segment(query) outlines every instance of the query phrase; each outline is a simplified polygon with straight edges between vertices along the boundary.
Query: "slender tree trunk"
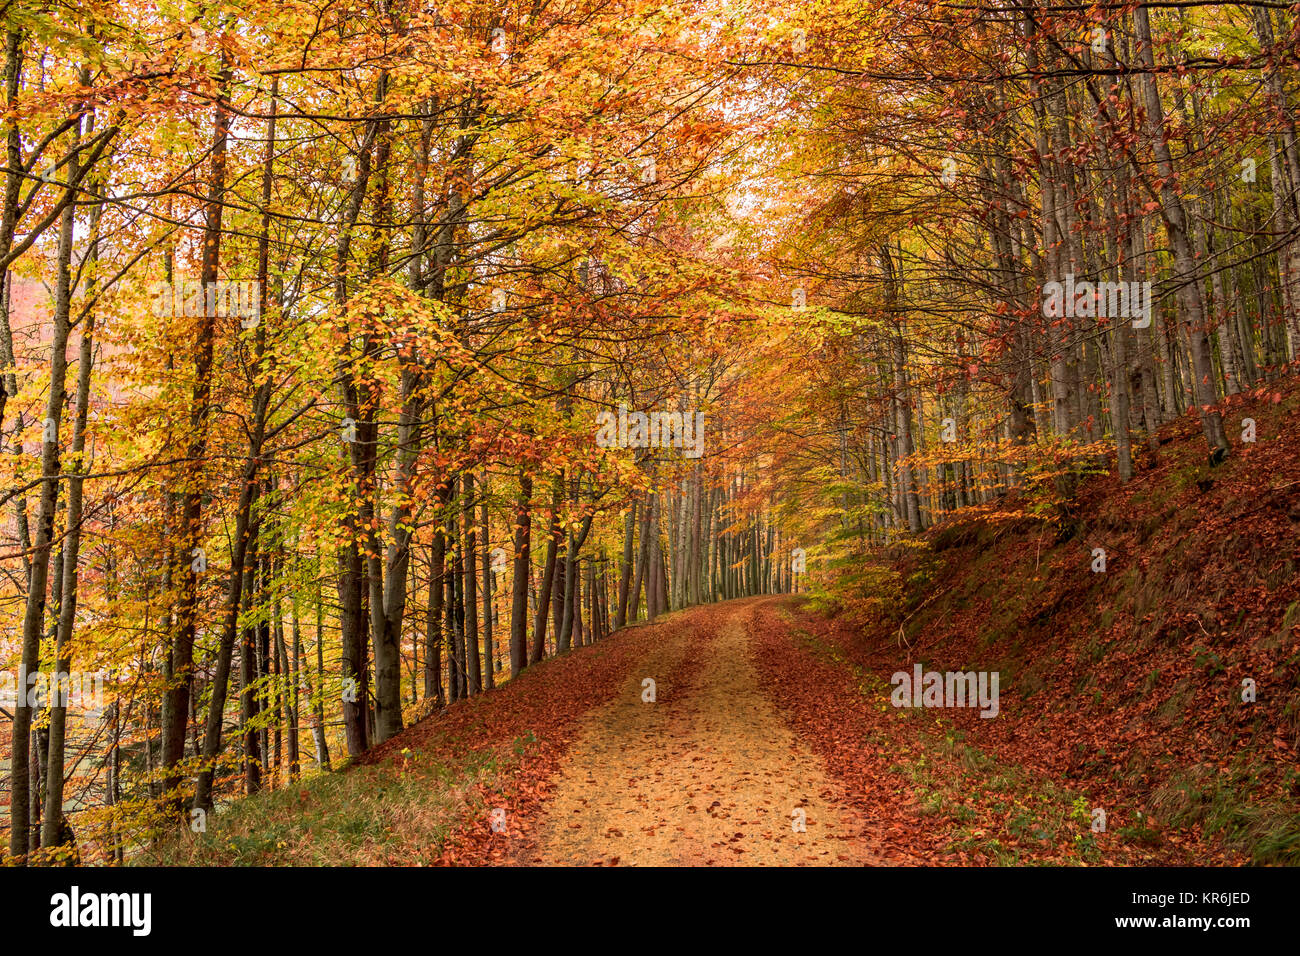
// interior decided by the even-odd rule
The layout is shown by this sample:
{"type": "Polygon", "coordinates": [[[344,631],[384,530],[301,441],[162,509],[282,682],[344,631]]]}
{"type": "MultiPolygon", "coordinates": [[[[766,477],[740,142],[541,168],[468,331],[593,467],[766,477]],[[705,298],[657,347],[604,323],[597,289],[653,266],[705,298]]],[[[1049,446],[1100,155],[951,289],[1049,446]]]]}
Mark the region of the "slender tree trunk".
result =
{"type": "Polygon", "coordinates": [[[188,468],[183,480],[180,538],[182,542],[177,569],[180,579],[174,635],[167,673],[168,685],[162,708],[162,763],[168,772],[162,786],[172,806],[179,813],[181,776],[172,770],[183,758],[193,678],[193,650],[198,624],[198,569],[206,564],[200,560],[205,479],[215,337],[215,318],[211,293],[218,281],[230,116],[227,98],[232,69],[223,61],[213,119],[214,129],[199,282],[205,302],[194,345],[195,375],[190,407],[187,455],[188,468]]]}
{"type": "MultiPolygon", "coordinates": [[[[268,375],[255,390],[253,398],[253,420],[248,451],[242,472],[239,497],[236,512],[223,627],[211,689],[202,750],[203,759],[197,779],[193,807],[210,811],[212,807],[213,764],[221,749],[224,717],[234,645],[238,635],[238,619],[244,593],[244,572],[250,537],[254,532],[250,517],[259,491],[257,475],[266,431],[266,421],[272,386],[268,375]]],[[[259,316],[255,337],[255,368],[261,367],[266,352],[266,324],[270,300],[269,279],[269,231],[271,219],[269,208],[272,195],[278,106],[278,77],[272,80],[266,144],[263,156],[261,219],[258,247],[258,278],[259,316]]]]}
{"type": "Polygon", "coordinates": [[[494,671],[496,664],[496,651],[493,638],[494,610],[494,574],[491,564],[489,507],[488,502],[489,490],[489,481],[485,473],[481,483],[480,502],[481,558],[482,562],[483,620],[484,650],[484,688],[490,690],[495,686],[494,671]]]}
{"type": "MultiPolygon", "coordinates": [[[[43,847],[59,846],[70,831],[63,814],[64,766],[67,701],[63,698],[60,675],[71,672],[70,648],[76,619],[79,579],[79,553],[83,512],[83,489],[87,466],[85,445],[96,317],[93,309],[85,317],[80,339],[75,404],[66,507],[66,532],[64,537],[55,657],[55,678],[50,702],[48,767],[52,768],[46,779],[44,817],[41,843],[43,847]]],[[[92,209],[90,225],[91,240],[86,259],[90,266],[88,295],[94,296],[97,285],[99,223],[102,205],[92,209]]],[[[69,285],[65,307],[70,311],[70,277],[61,275],[60,283],[69,285]]],[[[93,115],[88,121],[88,133],[93,126],[93,115]]],[[[66,269],[70,263],[63,262],[61,268],[66,269]]],[[[65,314],[62,321],[66,323],[70,316],[65,314]]],[[[88,75],[82,81],[89,83],[88,75]]]]}
{"type": "Polygon", "coordinates": [[[547,548],[544,561],[542,581],[538,591],[532,645],[529,664],[539,663],[545,655],[545,640],[555,574],[559,541],[562,534],[559,517],[562,489],[562,476],[554,484],[548,521],[547,548]]]}
{"type": "Polygon", "coordinates": [[[1212,462],[1222,460],[1230,450],[1216,404],[1218,399],[1213,379],[1206,320],[1197,269],[1191,246],[1186,216],[1178,188],[1171,155],[1167,144],[1163,106],[1157,87],[1152,39],[1147,6],[1138,6],[1134,12],[1134,20],[1138,63],[1145,70],[1137,76],[1137,82],[1142,89],[1146,113],[1146,131],[1153,153],[1160,182],[1161,207],[1170,241],[1178,281],[1177,288],[1192,368],[1192,386],[1212,462]]]}
{"type": "Polygon", "coordinates": [[[467,662],[468,694],[472,696],[482,692],[482,683],[479,638],[477,592],[477,557],[476,532],[474,522],[474,502],[475,486],[472,472],[466,472],[463,481],[462,504],[462,546],[460,550],[463,561],[463,602],[465,617],[465,650],[467,662]]]}
{"type": "Polygon", "coordinates": [[[446,703],[442,679],[442,650],[444,642],[442,631],[444,580],[445,539],[440,531],[435,530],[429,550],[430,564],[429,593],[426,618],[426,655],[424,679],[424,699],[434,698],[437,707],[441,709],[446,703]]]}
{"type": "Polygon", "coordinates": [[[520,488],[516,504],[513,543],[512,595],[510,645],[511,677],[514,677],[528,665],[527,640],[528,586],[531,567],[531,516],[532,478],[525,472],[520,474],[520,488]]]}
{"type": "MultiPolygon", "coordinates": [[[[244,746],[243,765],[246,795],[261,789],[261,757],[260,734],[253,723],[259,712],[255,683],[258,675],[256,639],[257,626],[254,620],[248,620],[244,627],[240,653],[240,699],[244,746]]],[[[246,620],[257,603],[255,590],[259,569],[259,540],[260,522],[256,522],[250,536],[250,554],[245,571],[244,594],[246,620]]]]}
{"type": "Polygon", "coordinates": [[[629,593],[633,564],[635,523],[637,508],[635,499],[628,508],[624,518],[624,537],[618,589],[618,601],[614,624],[616,630],[624,626],[627,619],[629,593]]]}
{"type": "MultiPolygon", "coordinates": [[[[63,411],[67,362],[67,345],[70,329],[70,269],[75,223],[72,205],[66,205],[61,215],[56,261],[56,284],[49,380],[41,449],[41,491],[35,535],[32,544],[27,596],[22,628],[21,675],[37,674],[40,664],[40,642],[43,635],[55,523],[60,484],[60,454],[59,427],[63,411]]],[[[38,791],[32,787],[30,774],[31,734],[34,709],[27,696],[27,684],[19,683],[12,730],[13,753],[10,796],[10,855],[24,859],[39,835],[34,839],[30,829],[39,811],[31,808],[38,791]]],[[[77,161],[75,152],[70,154],[74,170],[77,161]]]]}

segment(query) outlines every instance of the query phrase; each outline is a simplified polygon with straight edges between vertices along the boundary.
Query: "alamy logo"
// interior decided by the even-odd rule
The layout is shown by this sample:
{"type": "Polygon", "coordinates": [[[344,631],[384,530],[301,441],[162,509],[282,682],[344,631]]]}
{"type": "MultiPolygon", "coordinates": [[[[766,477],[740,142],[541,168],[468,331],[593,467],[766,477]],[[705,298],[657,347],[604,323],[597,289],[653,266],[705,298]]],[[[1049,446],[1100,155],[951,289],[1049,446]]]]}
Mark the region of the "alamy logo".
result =
{"type": "Polygon", "coordinates": [[[1075,282],[1073,274],[1065,274],[1065,282],[1051,281],[1043,286],[1042,315],[1048,318],[1075,317],[1125,319],[1132,319],[1134,328],[1147,328],[1151,321],[1152,288],[1150,282],[1075,282]]]}
{"type": "Polygon", "coordinates": [[[221,281],[206,283],[193,280],[170,284],[163,282],[153,283],[150,291],[153,299],[152,314],[157,317],[176,316],[239,316],[243,327],[250,329],[256,327],[260,318],[261,297],[259,281],[221,281]]]}
{"type": "Polygon", "coordinates": [[[995,718],[999,711],[999,672],[923,672],[920,663],[914,665],[913,674],[901,671],[893,673],[890,682],[894,687],[890,700],[895,707],[981,707],[980,718],[995,718]]]}
{"type": "Polygon", "coordinates": [[[601,411],[597,417],[596,445],[602,448],[619,447],[623,448],[674,447],[681,449],[685,458],[698,458],[703,454],[704,431],[704,414],[699,412],[629,412],[626,405],[620,403],[617,415],[611,411],[601,411]]]}
{"type": "Polygon", "coordinates": [[[50,926],[64,928],[91,927],[129,927],[137,937],[150,935],[151,929],[151,893],[81,893],[78,886],[73,885],[69,893],[56,893],[51,898],[50,926]]]}
{"type": "Polygon", "coordinates": [[[28,708],[41,708],[48,702],[53,706],[84,712],[91,717],[102,716],[104,704],[104,675],[101,671],[89,674],[62,671],[51,673],[39,671],[29,673],[20,667],[19,673],[0,672],[0,706],[17,707],[21,692],[28,708]]]}

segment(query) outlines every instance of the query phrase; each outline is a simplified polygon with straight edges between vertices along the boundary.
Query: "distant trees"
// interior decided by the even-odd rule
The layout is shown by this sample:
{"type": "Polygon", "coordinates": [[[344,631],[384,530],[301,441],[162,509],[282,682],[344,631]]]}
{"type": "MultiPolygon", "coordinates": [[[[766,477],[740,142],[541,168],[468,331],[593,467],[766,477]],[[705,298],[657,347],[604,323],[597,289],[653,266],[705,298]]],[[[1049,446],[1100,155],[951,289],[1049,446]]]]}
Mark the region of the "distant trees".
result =
{"type": "Polygon", "coordinates": [[[1061,489],[1079,468],[1094,467],[1113,448],[1120,478],[1127,481],[1156,444],[1155,429],[1192,408],[1200,421],[1211,463],[1231,454],[1234,433],[1219,400],[1275,375],[1297,358],[1293,209],[1300,187],[1291,158],[1297,103],[1285,61],[1298,29],[1293,14],[1276,8],[1182,5],[1103,10],[1020,1],[1006,8],[845,7],[808,30],[805,55],[769,68],[771,80],[817,102],[786,128],[789,226],[774,263],[805,294],[817,340],[805,336],[779,373],[794,374],[816,343],[826,361],[810,365],[820,387],[800,397],[799,431],[822,466],[841,480],[810,495],[841,514],[837,538],[881,541],[928,526],[958,507],[990,502],[1010,487],[1054,479],[1061,489]]]}

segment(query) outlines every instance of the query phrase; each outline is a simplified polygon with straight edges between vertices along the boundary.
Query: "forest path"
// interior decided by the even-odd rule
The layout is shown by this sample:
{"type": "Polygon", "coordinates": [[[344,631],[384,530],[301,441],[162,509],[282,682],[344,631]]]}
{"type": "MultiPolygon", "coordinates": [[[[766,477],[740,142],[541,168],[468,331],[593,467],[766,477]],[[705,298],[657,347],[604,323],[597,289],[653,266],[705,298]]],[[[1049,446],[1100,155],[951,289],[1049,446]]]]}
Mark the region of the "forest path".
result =
{"type": "Polygon", "coordinates": [[[840,785],[829,776],[822,761],[796,737],[762,689],[751,646],[751,625],[760,606],[752,600],[693,609],[679,619],[612,700],[589,713],[561,763],[532,856],[534,862],[554,864],[687,865],[861,865],[881,862],[872,849],[867,820],[846,802],[840,785]],[[654,681],[654,702],[647,701],[646,677],[654,681]]]}

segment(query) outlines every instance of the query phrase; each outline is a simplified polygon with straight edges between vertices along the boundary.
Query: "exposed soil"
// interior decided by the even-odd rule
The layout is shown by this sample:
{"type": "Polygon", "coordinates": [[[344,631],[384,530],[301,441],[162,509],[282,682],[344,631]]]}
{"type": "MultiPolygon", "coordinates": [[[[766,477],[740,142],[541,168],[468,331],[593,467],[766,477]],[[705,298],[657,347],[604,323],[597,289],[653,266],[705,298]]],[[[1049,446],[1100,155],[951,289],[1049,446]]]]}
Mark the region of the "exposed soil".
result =
{"type": "Polygon", "coordinates": [[[793,733],[766,695],[752,656],[754,602],[731,603],[693,610],[645,660],[609,703],[591,712],[562,762],[530,862],[572,864],[670,865],[861,865],[881,862],[873,847],[870,824],[826,771],[821,759],[793,733]],[[654,679],[655,701],[645,701],[644,679],[654,679]]]}

